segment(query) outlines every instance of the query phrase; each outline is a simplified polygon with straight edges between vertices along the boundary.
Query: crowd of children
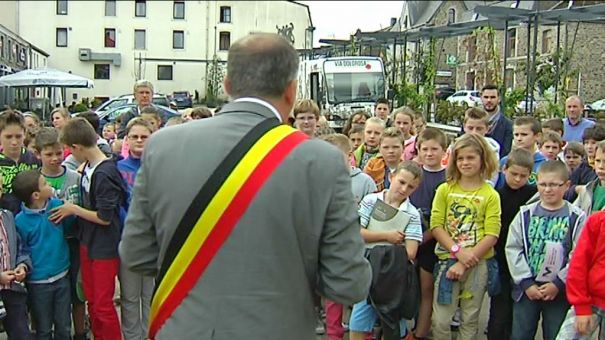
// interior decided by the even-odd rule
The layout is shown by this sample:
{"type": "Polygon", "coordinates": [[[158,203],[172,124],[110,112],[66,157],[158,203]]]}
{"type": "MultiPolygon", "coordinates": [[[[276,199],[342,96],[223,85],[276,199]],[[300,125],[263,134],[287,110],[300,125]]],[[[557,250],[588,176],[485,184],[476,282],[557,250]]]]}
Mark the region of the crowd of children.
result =
{"type": "MultiPolygon", "coordinates": [[[[562,119],[550,119],[543,122],[531,116],[517,117],[512,123],[512,151],[503,153],[499,142],[487,136],[493,120],[482,108],[470,108],[465,112],[461,137],[449,138],[439,130],[426,126],[424,119],[406,106],[395,110],[387,119],[361,111],[352,114],[343,131],[350,143],[344,144],[345,135],[331,134],[319,137],[340,147],[351,166],[351,173],[359,173],[360,169],[374,181],[376,192],[361,197],[357,188],[356,198],[359,208],[361,235],[369,246],[377,242],[404,246],[410,259],[414,259],[418,270],[420,302],[415,319],[400,322],[400,338],[450,340],[453,323],[458,323],[458,339],[473,339],[485,331],[488,339],[533,339],[541,323],[543,339],[587,339],[600,327],[602,337],[605,333],[605,247],[605,213],[600,211],[605,205],[605,127],[598,124],[586,128],[581,135],[582,142],[563,141],[565,125],[562,119]],[[406,230],[374,231],[366,229],[375,204],[379,200],[413,216],[407,223],[406,230]],[[487,330],[479,328],[479,314],[489,313],[487,330]],[[486,295],[490,298],[489,311],[480,310],[486,295]]],[[[350,339],[371,339],[378,314],[370,298],[353,306],[349,323],[350,339]]],[[[342,306],[338,305],[338,314],[335,318],[330,303],[326,302],[328,340],[343,339],[342,306]]]]}
{"type": "Polygon", "coordinates": [[[154,287],[154,278],[132,273],[120,266],[118,248],[132,189],[147,139],[161,127],[182,123],[182,119],[164,123],[157,108],[147,106],[141,110],[140,115],[127,123],[123,141],[117,138],[118,124],[112,122],[101,126],[98,116],[91,112],[85,112],[72,119],[62,108],[52,112],[52,127],[43,127],[41,121],[34,114],[5,111],[0,114],[0,176],[2,183],[0,206],[0,318],[9,339],[43,339],[70,340],[90,339],[89,331],[95,339],[146,339],[151,298],[154,287]],[[120,318],[117,313],[115,303],[116,283],[119,277],[120,318]]]}
{"type": "MultiPolygon", "coordinates": [[[[488,339],[533,339],[541,320],[543,339],[587,339],[598,328],[605,329],[605,224],[605,127],[598,124],[584,129],[581,142],[564,142],[565,125],[559,118],[542,122],[530,116],[517,117],[512,124],[513,151],[504,153],[499,141],[487,137],[493,128],[493,117],[479,107],[466,110],[460,136],[449,138],[440,130],[426,126],[426,121],[407,106],[390,112],[387,101],[379,100],[380,113],[354,112],[340,135],[330,131],[313,100],[302,100],[294,107],[291,123],[312,137],[317,136],[343,151],[342,161],[350,165],[351,189],[359,208],[360,234],[369,250],[377,246],[403,246],[406,259],[417,268],[417,300],[413,320],[401,318],[395,338],[451,340],[453,322],[458,323],[458,339],[473,339],[485,330],[479,328],[479,314],[489,312],[488,339]],[[370,226],[376,210],[383,204],[406,216],[405,225],[379,231],[370,226]],[[490,311],[481,311],[486,294],[490,297],[490,311]]],[[[125,124],[124,139],[117,139],[119,124],[108,123],[101,127],[97,115],[88,112],[72,119],[59,110],[52,113],[53,127],[43,127],[35,117],[10,111],[0,113],[0,173],[2,180],[0,220],[0,297],[6,312],[0,314],[10,339],[31,339],[33,331],[38,339],[86,339],[86,314],[95,339],[145,339],[154,280],[121,268],[117,250],[135,179],[147,139],[162,126],[181,123],[183,119],[164,122],[155,107],[147,107],[125,124]],[[120,319],[114,304],[117,277],[120,284],[120,319]]],[[[369,299],[347,307],[332,301],[324,301],[328,340],[343,339],[346,307],[352,308],[348,326],[350,339],[371,339],[374,327],[384,312],[369,299]]]]}

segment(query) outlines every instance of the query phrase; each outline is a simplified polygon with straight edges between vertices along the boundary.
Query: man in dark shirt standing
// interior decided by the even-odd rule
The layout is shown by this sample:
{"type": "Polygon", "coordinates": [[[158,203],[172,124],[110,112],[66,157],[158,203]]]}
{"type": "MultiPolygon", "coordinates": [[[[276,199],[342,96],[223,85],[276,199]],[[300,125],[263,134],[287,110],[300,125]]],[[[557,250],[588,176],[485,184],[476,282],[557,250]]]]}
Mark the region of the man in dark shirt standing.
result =
{"type": "Polygon", "coordinates": [[[493,85],[485,85],[481,92],[481,98],[484,110],[489,114],[489,122],[488,131],[485,137],[490,137],[497,141],[500,145],[500,152],[499,157],[502,158],[507,155],[511,150],[513,136],[512,121],[503,114],[500,109],[500,99],[497,86],[493,85]]]}

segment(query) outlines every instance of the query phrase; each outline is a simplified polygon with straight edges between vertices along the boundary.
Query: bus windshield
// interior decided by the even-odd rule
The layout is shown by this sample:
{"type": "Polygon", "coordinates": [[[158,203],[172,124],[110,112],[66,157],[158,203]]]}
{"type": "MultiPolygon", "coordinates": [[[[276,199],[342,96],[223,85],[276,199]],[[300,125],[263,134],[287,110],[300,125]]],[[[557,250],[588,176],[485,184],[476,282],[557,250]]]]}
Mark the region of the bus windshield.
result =
{"type": "Polygon", "coordinates": [[[328,101],[333,104],[356,102],[374,102],[379,98],[384,96],[385,90],[385,84],[383,72],[369,72],[367,73],[326,73],[325,77],[326,79],[328,101]]]}

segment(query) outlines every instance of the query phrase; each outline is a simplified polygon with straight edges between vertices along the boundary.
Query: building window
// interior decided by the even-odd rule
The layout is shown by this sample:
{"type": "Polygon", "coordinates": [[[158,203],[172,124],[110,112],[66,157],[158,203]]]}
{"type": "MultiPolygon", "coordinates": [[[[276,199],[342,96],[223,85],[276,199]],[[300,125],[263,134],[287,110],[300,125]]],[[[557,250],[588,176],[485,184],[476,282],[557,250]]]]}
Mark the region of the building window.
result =
{"type": "Polygon", "coordinates": [[[230,32],[220,32],[219,38],[219,50],[225,51],[230,49],[230,32]]]}
{"type": "Polygon", "coordinates": [[[144,30],[135,30],[135,42],[134,49],[138,50],[142,50],[146,49],[146,31],[144,30]]]}
{"type": "Polygon", "coordinates": [[[56,3],[56,14],[61,15],[67,15],[68,13],[68,7],[67,0],[57,0],[56,3]]]}
{"type": "Polygon", "coordinates": [[[135,3],[135,16],[138,17],[146,17],[146,1],[142,0],[136,0],[135,3]]]}
{"type": "Polygon", "coordinates": [[[173,49],[184,49],[184,31],[173,31],[173,49]]]}
{"type": "Polygon", "coordinates": [[[220,22],[223,23],[231,23],[231,7],[227,6],[223,6],[221,7],[220,8],[220,22]]]}
{"type": "Polygon", "coordinates": [[[544,30],[542,33],[542,52],[543,54],[551,52],[550,51],[550,30],[544,30]]]}
{"type": "Polygon", "coordinates": [[[67,47],[68,43],[68,37],[67,28],[57,28],[56,31],[56,46],[59,47],[67,47]]]}
{"type": "Polygon", "coordinates": [[[185,2],[181,1],[175,1],[173,5],[173,18],[176,19],[184,19],[185,17],[185,2]]]}
{"type": "Polygon", "coordinates": [[[94,64],[94,79],[110,79],[110,65],[108,64],[94,64]]]}
{"type": "Polygon", "coordinates": [[[447,24],[452,24],[456,22],[456,10],[454,8],[450,8],[448,11],[448,20],[447,24]]]}
{"type": "Polygon", "coordinates": [[[508,31],[508,48],[506,51],[506,56],[508,57],[512,57],[516,56],[516,32],[517,30],[513,28],[508,31]]]}
{"type": "Polygon", "coordinates": [[[173,80],[173,69],[172,65],[158,65],[157,78],[159,80],[173,80]]]}
{"type": "Polygon", "coordinates": [[[104,35],[104,45],[105,47],[114,48],[116,47],[116,30],[114,29],[107,29],[106,27],[104,35]]]}
{"type": "Polygon", "coordinates": [[[106,0],[105,3],[105,16],[116,16],[116,1],[114,0],[106,0]]]}

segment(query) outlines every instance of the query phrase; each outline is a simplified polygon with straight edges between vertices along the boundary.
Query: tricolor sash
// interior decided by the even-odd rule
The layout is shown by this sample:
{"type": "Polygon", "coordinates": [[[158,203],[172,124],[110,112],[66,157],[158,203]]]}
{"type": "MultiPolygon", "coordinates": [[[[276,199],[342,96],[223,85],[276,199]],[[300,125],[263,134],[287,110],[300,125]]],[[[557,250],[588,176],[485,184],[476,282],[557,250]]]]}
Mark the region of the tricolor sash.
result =
{"type": "Polygon", "coordinates": [[[265,120],[255,127],[235,146],[207,180],[191,203],[177,227],[165,254],[156,282],[156,289],[151,303],[149,338],[154,339],[160,329],[195,285],[200,278],[260,189],[273,172],[296,146],[308,138],[305,134],[287,125],[281,125],[276,118],[265,120]]]}

